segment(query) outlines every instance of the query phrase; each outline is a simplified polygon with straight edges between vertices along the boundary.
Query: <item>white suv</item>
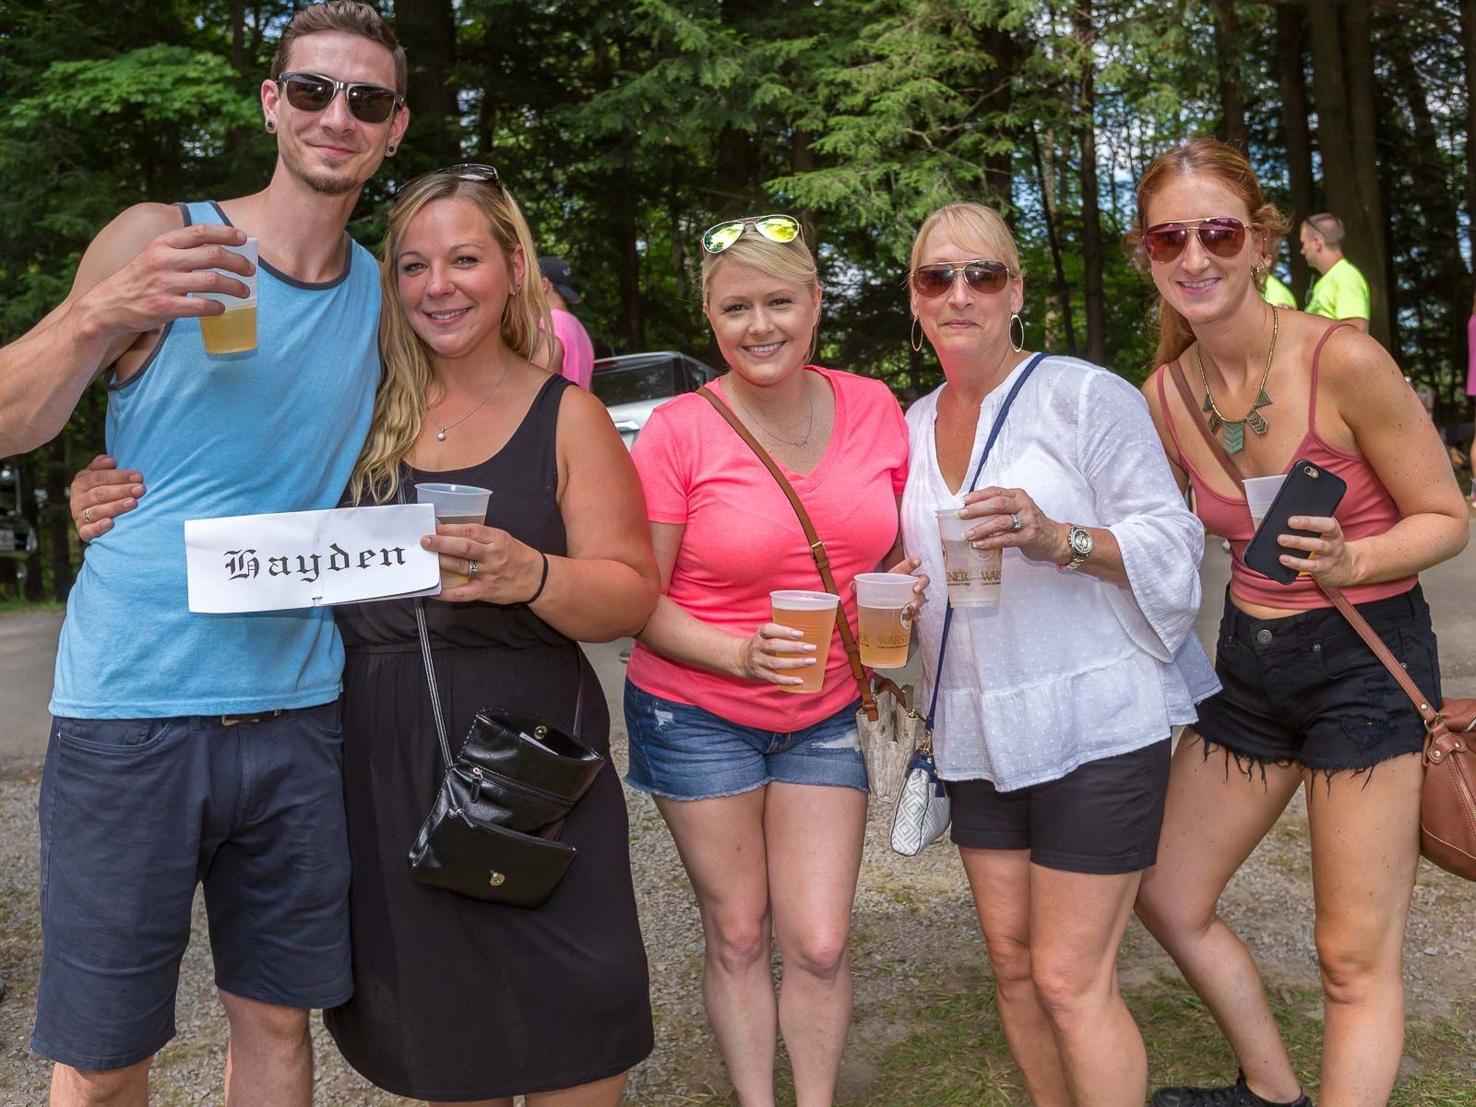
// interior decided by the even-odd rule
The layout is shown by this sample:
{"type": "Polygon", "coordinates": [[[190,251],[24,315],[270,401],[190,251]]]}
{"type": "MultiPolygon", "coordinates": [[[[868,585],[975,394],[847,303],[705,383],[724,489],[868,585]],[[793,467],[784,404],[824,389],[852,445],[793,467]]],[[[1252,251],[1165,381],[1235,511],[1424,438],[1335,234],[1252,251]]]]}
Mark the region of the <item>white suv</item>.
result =
{"type": "Polygon", "coordinates": [[[694,391],[719,375],[717,371],[681,352],[666,351],[616,356],[594,361],[591,390],[604,404],[628,448],[632,446],[650,414],[656,407],[675,396],[694,391]]]}

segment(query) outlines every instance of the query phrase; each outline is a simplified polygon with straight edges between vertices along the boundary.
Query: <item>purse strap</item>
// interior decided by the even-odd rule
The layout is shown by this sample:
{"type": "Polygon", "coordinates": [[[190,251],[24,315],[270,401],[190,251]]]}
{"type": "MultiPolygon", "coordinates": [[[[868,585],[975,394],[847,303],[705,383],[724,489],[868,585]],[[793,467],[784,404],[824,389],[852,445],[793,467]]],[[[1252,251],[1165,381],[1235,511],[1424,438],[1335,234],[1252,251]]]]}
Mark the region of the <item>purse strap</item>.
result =
{"type": "MultiPolygon", "coordinates": [[[[433,664],[423,599],[417,596],[413,598],[418,636],[438,740],[446,771],[450,771],[455,761],[451,751],[433,664]]],[[[584,667],[581,661],[579,665],[579,679],[572,734],[579,738],[585,685],[584,667]]],[[[406,501],[404,491],[405,483],[403,472],[397,488],[397,502],[403,505],[406,501]]]]}
{"type": "MultiPolygon", "coordinates": [[[[1042,352],[1033,356],[1008,393],[995,419],[966,492],[974,492],[985,464],[1000,433],[1010,409],[1019,393],[1033,372],[1046,355],[1042,352]]],[[[925,722],[925,741],[929,740],[934,727],[938,699],[943,677],[943,667],[954,610],[952,603],[947,602],[933,689],[925,722]]]]}
{"type": "MultiPolygon", "coordinates": [[[[1441,717],[1363,616],[1338,588],[1322,581],[1313,574],[1312,580],[1328,598],[1384,666],[1416,708],[1427,728],[1433,732],[1441,724],[1441,717]]],[[[1168,365],[1168,371],[1184,400],[1193,421],[1220,465],[1245,496],[1244,476],[1234,459],[1196,413],[1198,407],[1178,359],[1168,365]]],[[[1342,324],[1336,324],[1328,329],[1328,334],[1342,324]]],[[[1172,417],[1165,411],[1165,419],[1172,417]]]]}
{"type": "MultiPolygon", "coordinates": [[[[826,590],[837,597],[841,596],[830,567],[828,555],[808,513],[794,488],[770,455],[735,414],[707,385],[697,390],[728,423],[768,470],[787,498],[799,521],[809,546],[809,550],[826,590]]],[[[879,717],[874,695],[860,658],[859,650],[844,611],[842,602],[836,622],[854,679],[860,692],[863,710],[870,721],[876,721],[879,717]]]]}

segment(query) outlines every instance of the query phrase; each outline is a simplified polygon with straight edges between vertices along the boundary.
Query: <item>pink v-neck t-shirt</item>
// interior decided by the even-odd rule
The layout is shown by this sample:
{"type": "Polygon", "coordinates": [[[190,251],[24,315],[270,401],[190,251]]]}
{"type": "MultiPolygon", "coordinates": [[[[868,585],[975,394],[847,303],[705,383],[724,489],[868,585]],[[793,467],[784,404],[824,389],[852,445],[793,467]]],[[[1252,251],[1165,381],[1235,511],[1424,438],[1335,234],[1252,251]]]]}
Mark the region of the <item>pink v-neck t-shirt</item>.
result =
{"type": "MultiPolygon", "coordinates": [[[[642,481],[650,522],[685,526],[668,589],[669,598],[697,619],[745,639],[771,618],[769,591],[779,589],[824,590],[800,523],[774,478],[704,397],[688,393],[654,410],[631,452],[642,481]]],[[[815,366],[806,367],[827,379],[835,396],[834,424],[828,449],[814,469],[803,476],[784,470],[805,506],[826,549],[847,617],[854,631],[857,617],[851,582],[857,573],[875,571],[898,538],[897,502],[907,478],[907,429],[899,404],[882,381],[815,366]]],[[[772,684],[735,678],[667,659],[637,643],[627,675],[635,686],[655,696],[704,709],[739,725],[781,732],[803,729],[838,712],[859,695],[838,633],[832,639],[822,692],[812,695],[787,694],[772,684]]]]}

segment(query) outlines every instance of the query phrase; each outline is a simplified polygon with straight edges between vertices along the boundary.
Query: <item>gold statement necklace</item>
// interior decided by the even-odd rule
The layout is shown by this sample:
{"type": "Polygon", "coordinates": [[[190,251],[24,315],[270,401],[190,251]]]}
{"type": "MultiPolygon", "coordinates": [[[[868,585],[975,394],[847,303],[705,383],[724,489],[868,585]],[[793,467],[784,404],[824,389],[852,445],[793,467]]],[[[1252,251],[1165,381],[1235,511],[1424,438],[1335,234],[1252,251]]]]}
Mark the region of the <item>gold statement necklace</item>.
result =
{"type": "Polygon", "coordinates": [[[1208,427],[1212,434],[1219,433],[1222,444],[1228,454],[1235,454],[1243,450],[1247,425],[1257,436],[1265,436],[1270,426],[1259,410],[1274,403],[1266,389],[1275,350],[1279,326],[1277,306],[1271,305],[1273,329],[1265,365],[1256,398],[1248,412],[1238,420],[1229,419],[1219,410],[1211,392],[1198,342],[1195,347],[1196,362],[1205,392],[1202,410],[1209,413],[1208,427]]]}

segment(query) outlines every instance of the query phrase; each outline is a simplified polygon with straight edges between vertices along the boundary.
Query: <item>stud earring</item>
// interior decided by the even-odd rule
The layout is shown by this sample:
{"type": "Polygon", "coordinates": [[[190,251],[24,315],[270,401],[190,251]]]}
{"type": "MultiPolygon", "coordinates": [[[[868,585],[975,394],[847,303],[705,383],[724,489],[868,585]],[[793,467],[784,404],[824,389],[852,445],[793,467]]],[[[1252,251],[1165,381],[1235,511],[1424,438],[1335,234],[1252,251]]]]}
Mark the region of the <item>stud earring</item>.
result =
{"type": "Polygon", "coordinates": [[[275,121],[271,119],[267,119],[265,122],[265,130],[269,133],[275,133],[276,127],[275,121]]]}
{"type": "Polygon", "coordinates": [[[920,321],[915,314],[912,318],[912,323],[909,332],[909,339],[911,347],[914,352],[920,352],[922,345],[922,341],[918,331],[920,321]]]}
{"type": "Polygon", "coordinates": [[[387,145],[386,155],[391,157],[395,155],[397,148],[394,144],[387,145]]]}

